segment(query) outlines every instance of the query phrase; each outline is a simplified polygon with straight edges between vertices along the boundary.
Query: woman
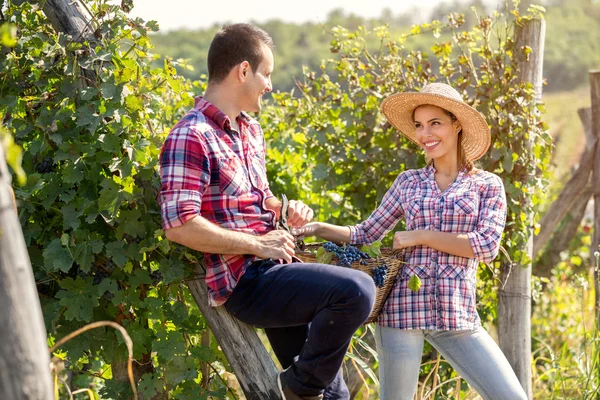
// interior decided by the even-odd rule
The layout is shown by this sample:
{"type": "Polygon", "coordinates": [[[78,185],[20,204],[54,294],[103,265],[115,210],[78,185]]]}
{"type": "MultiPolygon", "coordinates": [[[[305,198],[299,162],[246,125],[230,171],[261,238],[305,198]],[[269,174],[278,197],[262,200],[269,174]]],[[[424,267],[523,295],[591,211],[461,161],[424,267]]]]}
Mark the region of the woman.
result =
{"type": "Polygon", "coordinates": [[[424,340],[432,344],[464,379],[485,399],[528,399],[500,348],[482,327],[476,309],[476,278],[479,262],[490,262],[497,256],[506,216],[506,201],[503,183],[497,175],[475,168],[473,163],[486,152],[490,144],[490,131],[483,116],[464,102],[458,92],[446,84],[432,82],[417,93],[404,92],[390,96],[382,103],[382,111],[391,124],[425,150],[428,164],[425,168],[405,171],[398,176],[378,207],[367,220],[355,226],[346,227],[317,222],[307,225],[295,233],[318,236],[329,241],[357,244],[373,242],[382,238],[404,217],[407,231],[395,232],[393,249],[405,248],[406,261],[382,310],[376,329],[376,340],[379,356],[380,391],[381,399],[413,399],[416,392],[424,340]],[[417,292],[409,291],[408,282],[416,274],[423,283],[417,292]]]}

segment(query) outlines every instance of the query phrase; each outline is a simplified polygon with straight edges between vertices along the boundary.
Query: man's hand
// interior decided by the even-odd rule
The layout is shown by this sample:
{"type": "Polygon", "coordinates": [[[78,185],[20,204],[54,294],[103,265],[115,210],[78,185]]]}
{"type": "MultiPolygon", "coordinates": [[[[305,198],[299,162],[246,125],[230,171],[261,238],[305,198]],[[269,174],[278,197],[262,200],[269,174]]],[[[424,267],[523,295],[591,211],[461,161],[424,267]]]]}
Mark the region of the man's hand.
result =
{"type": "Polygon", "coordinates": [[[287,222],[290,227],[299,227],[303,226],[309,222],[313,219],[314,214],[313,210],[301,201],[297,200],[292,200],[289,202],[288,211],[287,222]]]}
{"type": "Polygon", "coordinates": [[[292,257],[295,253],[294,249],[295,245],[294,237],[289,233],[283,230],[273,230],[264,235],[256,237],[259,245],[254,254],[263,259],[275,259],[273,260],[283,259],[289,263],[292,263],[292,257]]]}
{"type": "Polygon", "coordinates": [[[393,246],[393,250],[403,249],[404,248],[417,246],[422,244],[421,238],[421,234],[428,231],[399,231],[394,234],[393,246]]]}

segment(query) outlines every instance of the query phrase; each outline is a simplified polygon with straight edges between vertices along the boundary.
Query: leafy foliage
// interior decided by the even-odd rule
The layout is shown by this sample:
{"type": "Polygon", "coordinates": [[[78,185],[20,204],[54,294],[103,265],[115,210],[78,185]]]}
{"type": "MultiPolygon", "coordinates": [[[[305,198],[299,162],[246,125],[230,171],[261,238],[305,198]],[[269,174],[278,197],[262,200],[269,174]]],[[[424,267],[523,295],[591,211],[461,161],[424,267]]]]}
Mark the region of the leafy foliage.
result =
{"type": "MultiPolygon", "coordinates": [[[[54,31],[38,6],[26,2],[21,5],[9,5],[3,13],[19,31],[18,40],[4,55],[0,60],[0,114],[3,124],[14,132],[16,142],[24,149],[22,163],[28,179],[17,190],[20,215],[41,299],[48,331],[52,337],[60,338],[93,319],[119,321],[133,338],[137,372],[141,378],[141,389],[148,399],[152,394],[171,393],[172,398],[203,399],[227,387],[220,380],[203,377],[208,384],[202,391],[191,382],[199,378],[197,354],[204,353],[203,361],[215,363],[217,371],[228,367],[223,357],[211,349],[200,348],[198,337],[207,331],[206,325],[182,279],[191,273],[199,255],[171,245],[163,238],[156,196],[158,191],[157,166],[159,151],[167,131],[192,103],[192,92],[202,90],[202,84],[185,81],[175,75],[174,64],[166,62],[159,68],[154,67],[148,35],[155,27],[154,23],[128,19],[119,7],[101,2],[89,2],[97,43],[81,43],[54,31]]],[[[123,368],[127,353],[123,342],[110,330],[95,330],[67,343],[59,355],[67,360],[71,370],[86,378],[77,381],[79,385],[93,385],[106,398],[131,398],[123,368]],[[112,374],[87,373],[92,365],[97,372],[111,366],[112,374]]]]}

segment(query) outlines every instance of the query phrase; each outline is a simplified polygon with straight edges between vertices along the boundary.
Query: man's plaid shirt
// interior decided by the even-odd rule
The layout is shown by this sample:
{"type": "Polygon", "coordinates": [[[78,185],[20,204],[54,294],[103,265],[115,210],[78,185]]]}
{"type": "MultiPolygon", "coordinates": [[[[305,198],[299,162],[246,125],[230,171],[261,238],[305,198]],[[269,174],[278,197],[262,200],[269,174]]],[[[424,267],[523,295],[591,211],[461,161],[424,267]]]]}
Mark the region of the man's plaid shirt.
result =
{"type": "MultiPolygon", "coordinates": [[[[231,122],[228,116],[199,96],[193,108],[173,127],[161,149],[160,161],[161,189],[159,196],[163,228],[167,229],[179,226],[198,215],[225,229],[258,235],[262,235],[273,229],[275,213],[265,208],[265,200],[273,196],[268,185],[265,166],[265,144],[262,129],[258,123],[243,112],[237,119],[241,132],[231,130],[231,122]]],[[[214,306],[223,304],[243,274],[247,265],[258,258],[252,255],[222,255],[205,253],[207,272],[206,279],[209,295],[209,303],[214,306]]]]}
{"type": "Polygon", "coordinates": [[[405,219],[407,230],[427,230],[467,234],[476,258],[468,258],[452,255],[424,246],[418,246],[406,249],[405,260],[408,264],[402,266],[392,291],[383,308],[378,323],[383,326],[405,329],[440,330],[456,330],[475,329],[480,323],[476,307],[476,279],[479,262],[491,262],[497,255],[506,217],[506,201],[504,188],[501,179],[492,173],[481,171],[471,174],[460,172],[457,178],[444,192],[440,192],[434,177],[435,169],[429,166],[422,169],[406,171],[400,174],[382,200],[381,204],[366,221],[351,228],[351,243],[371,243],[384,237],[397,223],[401,218],[405,219]],[[421,289],[414,293],[408,287],[409,279],[416,274],[422,282],[421,289]]]}

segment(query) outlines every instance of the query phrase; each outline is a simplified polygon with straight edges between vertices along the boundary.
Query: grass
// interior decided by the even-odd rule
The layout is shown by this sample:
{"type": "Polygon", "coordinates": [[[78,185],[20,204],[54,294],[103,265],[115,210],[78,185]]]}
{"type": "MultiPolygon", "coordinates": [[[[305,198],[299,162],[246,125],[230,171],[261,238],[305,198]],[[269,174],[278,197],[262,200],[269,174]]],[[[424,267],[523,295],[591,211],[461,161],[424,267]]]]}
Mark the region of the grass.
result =
{"type": "Polygon", "coordinates": [[[591,106],[591,98],[589,85],[568,91],[543,94],[543,100],[546,107],[546,112],[544,119],[548,123],[555,145],[552,162],[555,176],[560,179],[560,178],[570,174],[570,169],[576,165],[582,152],[584,151],[586,142],[582,125],[577,111],[579,108],[591,106]]]}

